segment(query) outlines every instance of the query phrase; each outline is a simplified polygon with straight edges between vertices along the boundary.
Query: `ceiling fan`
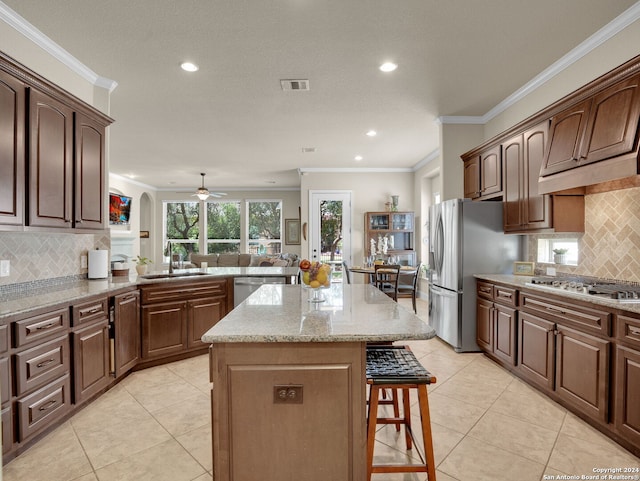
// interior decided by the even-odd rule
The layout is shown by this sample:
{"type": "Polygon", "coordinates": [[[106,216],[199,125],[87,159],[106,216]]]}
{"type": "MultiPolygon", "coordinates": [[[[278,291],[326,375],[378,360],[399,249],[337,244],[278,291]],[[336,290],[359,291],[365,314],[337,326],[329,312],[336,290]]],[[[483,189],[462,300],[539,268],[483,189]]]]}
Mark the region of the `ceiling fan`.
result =
{"type": "Polygon", "coordinates": [[[204,181],[205,173],[201,173],[202,179],[202,183],[201,187],[197,188],[193,196],[197,196],[201,200],[206,200],[209,196],[217,198],[227,195],[226,193],[218,192],[210,192],[204,185],[204,181]]]}

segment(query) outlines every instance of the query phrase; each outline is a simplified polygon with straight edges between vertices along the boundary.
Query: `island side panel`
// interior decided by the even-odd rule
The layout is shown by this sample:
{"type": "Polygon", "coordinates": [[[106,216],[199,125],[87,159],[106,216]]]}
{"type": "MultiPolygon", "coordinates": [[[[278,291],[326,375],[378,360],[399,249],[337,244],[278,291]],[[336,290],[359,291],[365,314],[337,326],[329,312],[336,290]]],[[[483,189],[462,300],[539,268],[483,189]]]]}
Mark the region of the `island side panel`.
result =
{"type": "Polygon", "coordinates": [[[358,481],[366,477],[366,453],[365,344],[359,342],[347,343],[230,343],[214,344],[212,351],[212,379],[214,384],[212,405],[214,477],[217,481],[244,481],[255,480],[257,475],[264,479],[319,481],[358,481]],[[301,388],[302,402],[299,397],[280,402],[276,400],[275,386],[301,388]]]}

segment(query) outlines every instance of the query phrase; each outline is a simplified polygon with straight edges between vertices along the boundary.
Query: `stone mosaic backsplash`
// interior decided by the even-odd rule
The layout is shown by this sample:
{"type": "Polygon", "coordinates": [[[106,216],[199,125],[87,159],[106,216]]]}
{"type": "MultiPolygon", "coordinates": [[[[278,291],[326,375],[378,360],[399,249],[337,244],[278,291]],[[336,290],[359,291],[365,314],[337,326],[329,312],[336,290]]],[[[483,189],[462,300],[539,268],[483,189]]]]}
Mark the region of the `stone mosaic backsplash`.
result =
{"type": "MultiPolygon", "coordinates": [[[[581,276],[587,276],[624,281],[640,282],[640,187],[585,196],[585,233],[578,235],[529,235],[529,261],[535,261],[537,257],[537,242],[539,238],[578,238],[579,250],[578,266],[555,265],[557,272],[581,276]]],[[[543,264],[537,267],[543,267],[549,264],[543,264]]]]}
{"type": "Polygon", "coordinates": [[[95,248],[108,249],[110,245],[110,239],[108,233],[93,234],[10,232],[0,232],[0,259],[10,260],[10,277],[0,277],[0,287],[12,284],[32,283],[40,285],[45,281],[77,276],[87,274],[87,268],[81,268],[81,255],[86,255],[87,251],[95,248]]]}

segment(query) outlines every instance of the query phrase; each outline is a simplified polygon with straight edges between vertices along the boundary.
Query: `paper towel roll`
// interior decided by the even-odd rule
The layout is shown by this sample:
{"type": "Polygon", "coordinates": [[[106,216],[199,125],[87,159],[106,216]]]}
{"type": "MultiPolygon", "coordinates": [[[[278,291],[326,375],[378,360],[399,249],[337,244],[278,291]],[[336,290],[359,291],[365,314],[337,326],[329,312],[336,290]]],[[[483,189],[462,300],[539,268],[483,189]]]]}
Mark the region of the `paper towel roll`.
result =
{"type": "Polygon", "coordinates": [[[108,250],[99,250],[97,249],[88,251],[88,279],[94,279],[107,278],[109,270],[109,261],[108,250]]]}

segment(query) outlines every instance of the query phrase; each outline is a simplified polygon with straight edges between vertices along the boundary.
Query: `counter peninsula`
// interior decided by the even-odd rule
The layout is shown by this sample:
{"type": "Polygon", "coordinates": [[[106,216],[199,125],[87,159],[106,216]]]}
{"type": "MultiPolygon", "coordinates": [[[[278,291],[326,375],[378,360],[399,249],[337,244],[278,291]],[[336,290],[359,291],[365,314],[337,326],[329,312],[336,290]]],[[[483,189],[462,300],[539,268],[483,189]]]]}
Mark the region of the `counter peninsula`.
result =
{"type": "Polygon", "coordinates": [[[409,310],[401,306],[374,287],[366,284],[350,285],[333,284],[331,288],[321,292],[326,301],[319,303],[309,302],[310,292],[299,285],[264,285],[202,336],[202,342],[212,343],[211,362],[214,479],[230,481],[265,479],[319,481],[358,481],[366,477],[366,445],[365,350],[367,342],[431,339],[436,332],[409,310]]]}

